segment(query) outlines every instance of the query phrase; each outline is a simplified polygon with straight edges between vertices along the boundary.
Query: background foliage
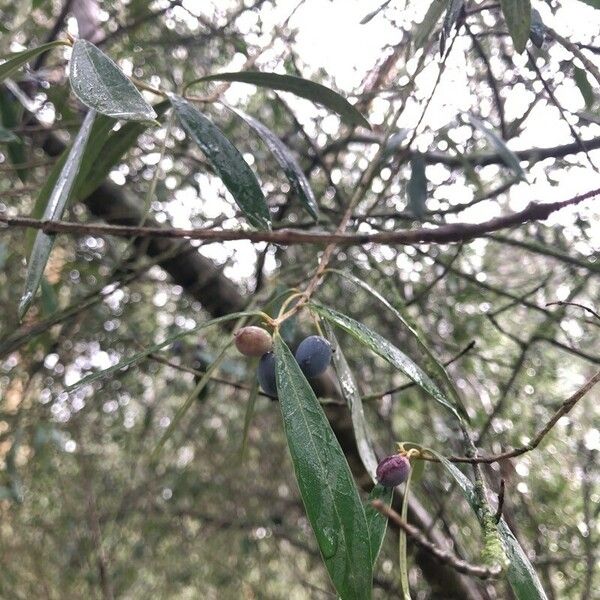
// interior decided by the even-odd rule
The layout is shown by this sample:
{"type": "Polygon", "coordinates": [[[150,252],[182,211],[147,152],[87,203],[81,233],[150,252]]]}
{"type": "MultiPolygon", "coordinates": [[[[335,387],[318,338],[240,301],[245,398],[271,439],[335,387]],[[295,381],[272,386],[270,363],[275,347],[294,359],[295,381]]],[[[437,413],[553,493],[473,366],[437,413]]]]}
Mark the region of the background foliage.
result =
{"type": "MultiPolygon", "coordinates": [[[[263,140],[230,110],[212,101],[197,105],[220,127],[259,178],[274,229],[334,233],[357,188],[360,192],[346,230],[362,234],[485,221],[524,209],[528,203],[564,200],[600,187],[598,4],[563,0],[534,2],[526,28],[512,12],[528,2],[266,2],[146,2],[38,1],[0,4],[0,51],[5,55],[74,35],[96,44],[144,89],[160,123],[116,123],[98,115],[88,143],[94,157],[83,164],[64,219],[78,223],[240,229],[245,219],[208,159],[154,91],[181,93],[183,84],[214,73],[253,69],[308,78],[343,93],[369,119],[371,131],[299,96],[239,83],[198,83],[188,94],[225,101],[262,122],[288,147],[309,180],[319,207],[317,223],[263,140]],[[317,16],[340,22],[339,39],[330,31],[325,56],[317,16]],[[388,139],[385,126],[395,111],[400,115],[388,139]],[[373,175],[361,190],[361,174],[370,167],[373,175]]],[[[234,320],[183,337],[131,366],[79,387],[75,383],[183,330],[250,306],[276,314],[282,291],[305,286],[319,264],[321,245],[124,237],[85,231],[55,236],[38,295],[21,323],[17,319],[34,235],[29,229],[0,228],[0,597],[308,598],[335,596],[298,492],[277,403],[259,394],[252,416],[246,412],[255,378],[254,365],[230,349],[177,426],[167,429],[206,369],[230,341],[234,320]],[[154,452],[166,431],[172,432],[158,453],[154,452]]],[[[337,247],[329,264],[380,292],[421,334],[425,347],[449,369],[484,455],[527,444],[563,401],[593,375],[599,360],[598,202],[592,198],[549,217],[452,243],[359,244],[337,247]]],[[[492,503],[505,480],[504,517],[531,560],[549,598],[592,599],[598,546],[598,391],[593,390],[557,423],[537,450],[482,467],[492,503]]],[[[70,47],[54,46],[7,75],[0,91],[0,217],[43,216],[62,151],[74,141],[86,111],[68,86],[70,47]]],[[[466,453],[455,418],[390,364],[338,328],[336,335],[356,381],[378,456],[393,453],[395,441],[412,441],[450,457],[466,453]]],[[[407,517],[438,545],[475,564],[481,561],[481,528],[455,482],[441,465],[429,462],[411,487],[407,517]]],[[[380,333],[431,373],[431,360],[396,316],[355,281],[329,273],[315,294],[318,301],[380,333]]],[[[408,541],[408,578],[413,598],[509,599],[513,593],[505,580],[481,581],[458,573],[408,541]]],[[[350,415],[334,375],[316,389],[357,482],[366,491],[371,485],[357,452],[350,415]]],[[[398,595],[397,531],[388,531],[375,571],[373,597],[386,598],[398,595]]],[[[306,310],[285,323],[280,333],[291,347],[316,329],[306,310]]]]}

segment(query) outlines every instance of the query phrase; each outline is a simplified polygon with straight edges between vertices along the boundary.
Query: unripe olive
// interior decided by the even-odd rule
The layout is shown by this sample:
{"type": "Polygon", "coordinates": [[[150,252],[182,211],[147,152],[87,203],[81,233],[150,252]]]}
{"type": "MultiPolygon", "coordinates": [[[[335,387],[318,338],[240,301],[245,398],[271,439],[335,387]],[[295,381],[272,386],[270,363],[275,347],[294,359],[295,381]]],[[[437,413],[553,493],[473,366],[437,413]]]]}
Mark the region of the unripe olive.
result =
{"type": "Polygon", "coordinates": [[[306,338],[301,342],[296,351],[295,357],[302,371],[307,378],[312,378],[324,373],[330,363],[332,351],[330,343],[324,338],[320,336],[313,335],[306,338]]]}
{"type": "Polygon", "coordinates": [[[270,334],[265,330],[259,327],[253,326],[248,326],[240,329],[234,333],[234,338],[235,344],[240,353],[247,356],[252,356],[259,357],[270,351],[272,347],[272,339],[270,334]]]}
{"type": "Polygon", "coordinates": [[[275,355],[271,352],[267,352],[261,358],[258,367],[258,381],[263,391],[270,396],[277,397],[276,377],[275,370],[275,355]]]}
{"type": "Polygon", "coordinates": [[[379,483],[385,487],[394,487],[402,483],[407,479],[411,469],[410,460],[405,456],[397,454],[382,459],[379,463],[376,470],[376,476],[379,483]]]}

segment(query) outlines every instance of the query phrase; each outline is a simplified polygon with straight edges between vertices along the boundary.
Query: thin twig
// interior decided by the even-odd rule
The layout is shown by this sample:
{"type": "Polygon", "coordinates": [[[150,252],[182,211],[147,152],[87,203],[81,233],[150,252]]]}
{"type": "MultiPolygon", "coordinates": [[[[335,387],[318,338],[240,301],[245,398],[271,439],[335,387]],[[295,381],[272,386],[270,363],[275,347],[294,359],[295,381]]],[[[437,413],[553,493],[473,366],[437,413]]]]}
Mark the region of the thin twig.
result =
{"type": "MultiPolygon", "coordinates": [[[[516,457],[531,451],[537,448],[544,438],[554,427],[561,417],[569,413],[574,407],[600,380],[600,370],[589,380],[565,401],[536,435],[532,441],[524,446],[513,449],[494,455],[473,457],[461,456],[451,456],[446,458],[451,462],[476,464],[481,463],[489,464],[516,457]]],[[[434,457],[424,456],[424,460],[429,460],[433,462],[438,462],[434,457]]]]}
{"type": "Polygon", "coordinates": [[[563,306],[573,306],[578,307],[590,313],[599,320],[600,318],[600,314],[592,309],[584,305],[575,302],[559,301],[552,302],[546,303],[546,306],[558,305],[563,306]]]}
{"type": "Polygon", "coordinates": [[[474,565],[456,556],[448,550],[445,550],[432,543],[418,528],[408,523],[394,510],[379,500],[374,500],[371,505],[379,512],[391,520],[416,544],[445,564],[457,571],[467,575],[483,579],[496,578],[501,574],[502,570],[500,566],[488,567],[486,566],[474,565]]]}

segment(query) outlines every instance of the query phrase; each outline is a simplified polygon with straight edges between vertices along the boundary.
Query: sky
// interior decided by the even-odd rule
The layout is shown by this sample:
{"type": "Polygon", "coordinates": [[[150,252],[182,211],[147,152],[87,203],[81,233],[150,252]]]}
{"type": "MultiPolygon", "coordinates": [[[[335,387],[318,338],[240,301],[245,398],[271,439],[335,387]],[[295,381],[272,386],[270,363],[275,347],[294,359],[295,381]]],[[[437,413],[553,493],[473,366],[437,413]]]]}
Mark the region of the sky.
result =
{"type": "MultiPolygon", "coordinates": [[[[378,63],[387,46],[398,43],[401,38],[400,28],[409,28],[423,17],[430,3],[423,0],[392,0],[385,10],[365,25],[360,21],[380,5],[382,0],[278,0],[273,7],[269,2],[261,12],[247,11],[236,23],[251,44],[263,48],[274,42],[260,57],[256,68],[282,72],[286,45],[277,39],[276,28],[289,18],[289,28],[296,31],[294,49],[301,58],[306,78],[318,72],[327,73],[333,86],[352,100],[352,93],[361,92],[361,83],[371,68],[378,63]],[[259,19],[264,33],[257,34],[259,19]]],[[[475,108],[485,117],[486,106],[473,106],[465,64],[470,42],[464,37],[457,40],[448,58],[444,72],[415,142],[417,150],[425,151],[434,147],[434,132],[475,108]]],[[[564,199],[600,186],[599,171],[578,157],[572,157],[568,168],[553,170],[553,181],[548,180],[544,163],[536,163],[528,169],[527,181],[513,186],[508,197],[508,208],[514,211],[522,210],[530,201],[550,202],[564,199]]],[[[532,4],[539,12],[544,23],[568,38],[588,43],[600,29],[600,12],[577,0],[563,0],[555,16],[543,0],[533,0],[532,4]]],[[[507,144],[512,150],[552,146],[573,141],[569,128],[552,105],[542,102],[536,106],[523,132],[507,144]]],[[[244,241],[203,247],[201,253],[221,262],[230,261],[225,273],[240,282],[252,278],[254,264],[254,250],[262,248],[244,241]]],[[[176,19],[184,21],[193,29],[200,27],[193,15],[203,16],[219,24],[233,7],[237,6],[237,0],[219,0],[207,1],[183,0],[183,7],[176,7],[166,27],[173,27],[176,19]]],[[[453,184],[442,184],[445,171],[434,165],[426,168],[431,189],[428,207],[434,208],[439,200],[467,202],[473,198],[474,191],[460,180],[453,184]]],[[[428,63],[416,80],[420,99],[409,102],[398,124],[399,128],[413,129],[423,110],[422,99],[429,95],[439,72],[439,55],[428,63]]],[[[167,210],[173,226],[185,227],[193,225],[191,218],[200,200],[196,190],[188,188],[175,191],[167,210]]],[[[198,182],[213,216],[234,214],[234,203],[215,200],[220,183],[210,176],[199,175],[198,182]]],[[[582,96],[570,79],[558,74],[555,92],[568,114],[585,109],[582,96]]],[[[287,95],[287,99],[299,119],[319,144],[326,138],[321,131],[315,131],[311,117],[317,109],[310,102],[287,95]]],[[[495,200],[481,203],[448,219],[467,222],[481,222],[498,215],[501,208],[495,200]]],[[[508,120],[521,116],[533,94],[524,87],[507,95],[505,109],[508,120]]],[[[568,227],[576,213],[592,220],[600,215],[590,202],[552,215],[548,223],[558,222],[568,227]]],[[[226,101],[233,105],[242,103],[255,91],[251,85],[233,84],[225,94],[226,101]]],[[[324,131],[334,137],[341,128],[338,118],[332,115],[320,123],[324,131]]],[[[386,103],[374,101],[369,119],[374,125],[382,122],[386,103]]],[[[570,54],[556,44],[546,46],[552,59],[570,62],[570,54]]],[[[591,124],[579,128],[583,139],[600,136],[600,125],[591,124]]],[[[454,129],[455,142],[465,141],[472,135],[470,126],[454,129]]],[[[240,70],[246,57],[238,53],[223,70],[240,70]]],[[[492,181],[499,168],[491,166],[480,169],[481,179],[492,181]]],[[[600,250],[600,228],[596,228],[592,245],[600,250]]],[[[413,71],[416,60],[414,55],[403,67],[409,72],[413,71]]],[[[492,68],[499,72],[504,65],[492,55],[492,68]]],[[[124,173],[114,172],[113,179],[118,183],[125,183],[124,173]]],[[[600,165],[600,150],[590,153],[595,165],[600,165]]],[[[517,65],[524,65],[526,58],[516,55],[514,59],[517,65]]],[[[267,270],[275,266],[269,256],[266,266],[267,270]]],[[[121,65],[126,72],[133,66],[129,63],[121,65]]],[[[158,9],[165,0],[154,2],[158,9]]],[[[365,147],[365,156],[374,149],[365,147]]],[[[226,226],[238,226],[233,220],[226,226]]]]}
{"type": "MultiPolygon", "coordinates": [[[[320,70],[332,75],[332,82],[339,90],[349,94],[360,89],[361,82],[385,50],[386,45],[397,43],[400,38],[398,30],[389,23],[390,16],[400,28],[421,20],[430,3],[419,0],[392,0],[386,11],[365,24],[361,24],[362,18],[381,4],[381,0],[367,2],[359,0],[306,0],[299,4],[297,0],[278,0],[276,7],[260,12],[264,31],[270,32],[293,12],[289,27],[297,30],[295,48],[306,67],[307,76],[320,70]]],[[[457,115],[472,110],[472,99],[468,91],[468,74],[464,67],[469,44],[468,39],[459,39],[453,48],[440,84],[426,115],[416,147],[424,151],[431,148],[432,132],[455,120],[457,115]]],[[[588,164],[554,171],[555,180],[548,181],[543,162],[529,168],[527,182],[514,186],[509,195],[509,208],[515,211],[521,210],[532,200],[547,202],[561,200],[600,186],[600,174],[588,164]]],[[[600,12],[577,0],[563,0],[556,15],[552,14],[545,2],[533,0],[533,5],[539,12],[544,22],[565,37],[587,42],[600,30],[600,12]]],[[[533,147],[548,147],[573,141],[569,127],[561,120],[555,107],[541,102],[528,120],[526,128],[519,137],[509,142],[509,147],[515,150],[533,147]]],[[[567,111],[576,112],[585,108],[580,92],[569,79],[558,84],[555,93],[567,111]]],[[[458,215],[456,221],[479,222],[498,215],[500,208],[495,201],[482,203],[458,215]]],[[[511,93],[506,100],[507,119],[511,119],[523,114],[531,94],[524,87],[521,93],[511,93]]],[[[468,202],[473,194],[461,182],[453,186],[437,187],[437,196],[468,202]]],[[[211,19],[227,9],[227,1],[195,3],[190,0],[185,5],[193,11],[198,10],[211,19]]],[[[548,221],[568,224],[576,213],[593,218],[599,214],[588,203],[571,210],[563,210],[548,221]]],[[[437,58],[428,64],[417,80],[419,88],[430,91],[438,74],[439,64],[437,58]]],[[[259,63],[259,68],[281,70],[282,45],[275,44],[259,63]]],[[[408,106],[398,126],[412,129],[421,114],[422,104],[415,102],[408,106]]],[[[240,102],[254,90],[251,86],[239,84],[231,87],[227,94],[227,100],[232,103],[240,102]]],[[[308,114],[313,109],[304,102],[289,98],[301,122],[309,123],[308,114]]],[[[251,33],[259,16],[249,13],[237,23],[251,33]]],[[[553,59],[570,61],[570,54],[560,47],[554,46],[548,50],[553,59]]],[[[582,138],[600,136],[600,125],[589,125],[581,128],[582,138]]],[[[251,270],[250,255],[240,252],[249,259],[246,265],[237,261],[236,272],[249,274],[251,270]]],[[[244,58],[238,55],[225,70],[240,69],[244,58]]],[[[271,38],[268,33],[261,38],[250,39],[260,46],[266,45],[271,38]]],[[[372,123],[380,122],[382,114],[376,110],[370,117],[372,123]]],[[[481,170],[483,177],[495,174],[496,166],[481,170]]],[[[208,247],[205,251],[215,259],[220,252],[217,248],[208,247]]],[[[333,117],[328,123],[333,135],[339,122],[333,117]]],[[[600,165],[600,150],[592,153],[595,164],[600,165]]],[[[600,249],[600,231],[596,232],[593,244],[600,249]]],[[[503,68],[499,60],[492,57],[492,68],[503,68]]],[[[435,181],[435,167],[428,167],[428,176],[435,181]]],[[[515,56],[516,65],[524,65],[525,57],[515,56]]],[[[471,130],[466,126],[462,135],[471,136],[471,130]]],[[[239,245],[240,250],[247,246],[242,241],[239,245]]]]}

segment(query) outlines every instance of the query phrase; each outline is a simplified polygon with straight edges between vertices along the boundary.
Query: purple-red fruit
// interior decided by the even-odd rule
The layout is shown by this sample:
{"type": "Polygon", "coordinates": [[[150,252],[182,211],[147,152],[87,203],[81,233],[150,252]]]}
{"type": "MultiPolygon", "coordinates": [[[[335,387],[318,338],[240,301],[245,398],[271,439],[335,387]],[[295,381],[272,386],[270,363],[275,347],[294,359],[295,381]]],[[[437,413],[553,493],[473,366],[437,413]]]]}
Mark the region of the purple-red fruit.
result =
{"type": "Polygon", "coordinates": [[[296,351],[295,358],[304,374],[308,378],[314,378],[324,373],[330,363],[332,352],[331,345],[324,337],[314,335],[306,338],[301,342],[296,351]]]}
{"type": "Polygon", "coordinates": [[[376,470],[376,476],[379,483],[385,487],[394,487],[402,483],[407,479],[411,469],[410,462],[406,456],[396,454],[382,459],[379,463],[376,470]]]}
{"type": "Polygon", "coordinates": [[[234,338],[235,344],[240,353],[247,356],[259,357],[270,351],[272,347],[272,339],[270,334],[265,330],[259,327],[253,326],[248,326],[242,328],[234,333],[234,338]]]}
{"type": "Polygon", "coordinates": [[[273,352],[267,352],[261,358],[258,367],[258,381],[263,391],[270,396],[276,397],[277,393],[275,367],[275,358],[273,352]]]}

